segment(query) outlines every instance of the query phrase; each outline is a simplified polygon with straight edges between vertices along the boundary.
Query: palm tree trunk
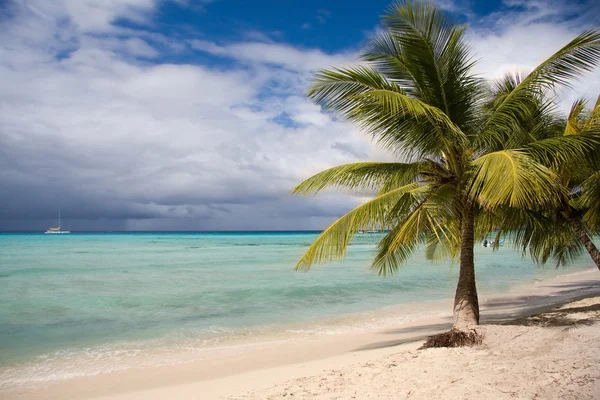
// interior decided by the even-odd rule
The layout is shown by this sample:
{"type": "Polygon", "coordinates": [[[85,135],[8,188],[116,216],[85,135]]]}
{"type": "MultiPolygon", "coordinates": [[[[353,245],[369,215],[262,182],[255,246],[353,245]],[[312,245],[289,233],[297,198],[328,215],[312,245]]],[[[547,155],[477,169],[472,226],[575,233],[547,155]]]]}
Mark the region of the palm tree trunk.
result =
{"type": "Polygon", "coordinates": [[[586,232],[578,218],[572,218],[568,220],[578,237],[580,241],[584,246],[590,255],[599,270],[600,268],[600,253],[586,232]]]}
{"type": "Polygon", "coordinates": [[[474,326],[479,324],[479,308],[475,277],[473,249],[474,245],[474,220],[473,207],[468,201],[461,218],[460,271],[455,297],[453,314],[454,318],[453,329],[464,331],[469,330],[474,326]]]}

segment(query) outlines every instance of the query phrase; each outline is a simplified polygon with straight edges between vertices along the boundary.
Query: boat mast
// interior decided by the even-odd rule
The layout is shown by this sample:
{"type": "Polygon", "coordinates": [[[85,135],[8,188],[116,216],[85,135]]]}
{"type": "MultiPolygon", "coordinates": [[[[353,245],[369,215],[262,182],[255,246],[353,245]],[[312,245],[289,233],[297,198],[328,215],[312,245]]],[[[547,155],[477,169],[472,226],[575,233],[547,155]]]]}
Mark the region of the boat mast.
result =
{"type": "Polygon", "coordinates": [[[59,230],[61,226],[61,215],[60,210],[59,208],[58,216],[58,220],[59,224],[58,223],[59,230]]]}

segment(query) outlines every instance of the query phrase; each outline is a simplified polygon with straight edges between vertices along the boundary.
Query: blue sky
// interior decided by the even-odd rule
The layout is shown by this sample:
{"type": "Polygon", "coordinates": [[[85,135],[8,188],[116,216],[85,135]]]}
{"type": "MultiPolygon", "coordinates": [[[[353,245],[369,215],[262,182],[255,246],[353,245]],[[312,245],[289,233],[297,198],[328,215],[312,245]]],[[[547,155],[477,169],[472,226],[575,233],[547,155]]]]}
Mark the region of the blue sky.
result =
{"type": "MultiPolygon", "coordinates": [[[[156,19],[161,25],[161,30],[183,34],[189,29],[207,37],[225,40],[237,40],[244,39],[245,35],[252,32],[264,34],[276,39],[300,46],[317,47],[329,52],[334,52],[356,47],[364,39],[365,34],[373,30],[379,23],[379,18],[392,3],[386,0],[361,1],[323,0],[295,1],[291,0],[223,1],[218,0],[195,6],[174,2],[163,3],[156,13],[156,19]]],[[[491,0],[476,2],[441,3],[459,20],[466,20],[467,14],[486,15],[498,10],[509,8],[500,1],[491,0]]]]}
{"type": "Polygon", "coordinates": [[[283,1],[215,1],[194,9],[178,3],[167,3],[162,6],[157,16],[165,30],[182,34],[188,28],[204,37],[222,40],[242,40],[253,34],[265,35],[273,39],[301,46],[317,47],[329,52],[333,52],[356,47],[364,38],[364,33],[373,29],[378,24],[378,17],[387,6],[387,1],[373,1],[368,3],[356,1],[305,1],[301,2],[285,0],[283,1]]]}
{"type": "MultiPolygon", "coordinates": [[[[363,1],[319,0],[302,1],[284,0],[229,1],[213,0],[211,1],[191,1],[187,2],[163,1],[154,9],[150,18],[152,22],[152,30],[170,36],[201,38],[223,42],[241,41],[254,39],[259,41],[270,40],[287,43],[302,48],[317,48],[329,53],[356,50],[379,25],[380,17],[392,3],[386,0],[363,1]]],[[[454,2],[447,1],[439,3],[458,21],[463,22],[478,23],[478,18],[502,10],[520,10],[521,6],[508,6],[497,0],[473,2],[464,1],[454,2]]],[[[202,58],[200,55],[178,54],[178,57],[164,59],[177,62],[219,62],[220,60],[202,58]]],[[[121,19],[117,24],[147,29],[149,27],[121,19]]]]}
{"type": "MultiPolygon", "coordinates": [[[[61,208],[65,227],[75,230],[183,230],[320,229],[365,198],[332,192],[316,198],[297,198],[288,193],[295,184],[314,173],[337,164],[366,160],[390,160],[394,158],[372,144],[356,127],[320,109],[304,96],[315,69],[354,64],[361,46],[378,28],[379,17],[390,3],[380,0],[360,1],[118,0],[10,0],[1,2],[0,87],[0,230],[43,230],[54,224],[57,210],[61,208]]],[[[467,35],[479,60],[474,71],[491,80],[513,70],[528,71],[585,28],[598,28],[599,6],[596,1],[520,0],[483,1],[441,0],[437,4],[458,21],[470,24],[467,35]]],[[[579,94],[594,98],[600,91],[600,74],[595,70],[570,91],[558,90],[560,106],[565,110],[579,94]]]]}

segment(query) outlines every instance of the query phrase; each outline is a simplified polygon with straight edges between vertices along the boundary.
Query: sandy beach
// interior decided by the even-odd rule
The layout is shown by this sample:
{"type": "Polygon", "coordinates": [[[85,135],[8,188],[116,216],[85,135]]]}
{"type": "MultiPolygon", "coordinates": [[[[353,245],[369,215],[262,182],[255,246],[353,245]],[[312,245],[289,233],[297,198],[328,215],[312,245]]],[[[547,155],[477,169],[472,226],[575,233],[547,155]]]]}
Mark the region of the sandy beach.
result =
{"type": "Polygon", "coordinates": [[[268,342],[237,352],[224,352],[203,360],[180,364],[138,368],[53,382],[34,390],[9,391],[1,393],[3,399],[253,399],[304,398],[334,399],[367,398],[524,398],[597,398],[600,394],[600,346],[595,345],[600,338],[600,328],[594,323],[600,315],[600,276],[597,270],[589,270],[514,288],[503,296],[482,297],[482,332],[486,335],[483,346],[476,348],[418,350],[426,336],[446,330],[451,324],[450,301],[427,304],[431,310],[424,317],[406,323],[327,335],[309,335],[303,340],[268,342]]]}
{"type": "Polygon", "coordinates": [[[521,318],[507,325],[485,325],[481,329],[485,336],[484,346],[471,349],[466,348],[417,350],[417,343],[406,347],[403,351],[335,369],[329,369],[316,375],[299,378],[278,384],[268,389],[254,391],[229,399],[278,399],[282,398],[341,399],[575,399],[597,399],[600,395],[600,348],[597,344],[600,337],[600,329],[594,323],[600,319],[600,296],[569,303],[551,311],[534,316],[521,318]]]}

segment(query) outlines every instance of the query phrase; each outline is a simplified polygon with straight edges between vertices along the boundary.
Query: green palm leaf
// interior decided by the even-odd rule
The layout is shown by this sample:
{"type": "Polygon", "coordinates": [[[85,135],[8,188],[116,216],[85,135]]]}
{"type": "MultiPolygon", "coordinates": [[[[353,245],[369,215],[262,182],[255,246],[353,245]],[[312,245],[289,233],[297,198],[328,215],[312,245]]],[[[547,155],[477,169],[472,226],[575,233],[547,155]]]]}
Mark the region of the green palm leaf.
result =
{"type": "Polygon", "coordinates": [[[455,186],[451,184],[445,184],[435,189],[431,188],[419,203],[413,203],[411,209],[406,213],[400,212],[402,223],[394,227],[382,240],[378,246],[378,250],[371,268],[379,274],[384,276],[395,273],[398,269],[410,256],[420,243],[427,241],[428,254],[433,258],[437,256],[455,256],[458,251],[459,236],[456,212],[453,206],[453,198],[455,194],[455,186]]]}
{"type": "Polygon", "coordinates": [[[369,162],[361,162],[337,166],[321,172],[309,178],[293,189],[292,193],[304,195],[311,194],[316,194],[329,187],[335,187],[353,190],[372,191],[376,191],[387,185],[391,182],[394,182],[395,188],[405,185],[416,180],[423,169],[426,168],[427,162],[401,163],[369,162]]]}
{"type": "Polygon", "coordinates": [[[477,197],[479,201],[487,207],[493,208],[502,205],[508,205],[512,207],[535,207],[540,204],[551,202],[560,191],[555,174],[546,167],[538,163],[523,151],[517,150],[504,150],[481,156],[473,162],[474,169],[470,191],[471,195],[477,197]]]}
{"type": "Polygon", "coordinates": [[[586,103],[585,99],[581,98],[574,102],[571,109],[566,122],[564,133],[564,135],[572,135],[576,134],[581,131],[581,119],[582,113],[586,107],[586,103]]]}
{"type": "Polygon", "coordinates": [[[308,94],[316,103],[320,104],[327,109],[332,109],[343,114],[352,115],[352,110],[355,110],[357,106],[355,100],[356,96],[366,93],[373,90],[389,90],[401,93],[405,92],[397,83],[389,81],[377,72],[374,68],[366,66],[357,66],[350,68],[336,68],[332,70],[326,70],[318,71],[309,90],[308,94]]]}
{"type": "Polygon", "coordinates": [[[404,57],[402,48],[400,44],[389,32],[385,31],[379,33],[367,43],[361,57],[367,61],[371,62],[375,69],[382,75],[401,86],[406,93],[411,95],[415,95],[423,91],[424,88],[418,87],[419,83],[412,71],[412,65],[404,57]]]}
{"type": "Polygon", "coordinates": [[[597,100],[587,120],[583,125],[581,129],[582,131],[586,131],[599,128],[600,126],[600,96],[598,96],[597,100]]]}
{"type": "Polygon", "coordinates": [[[366,92],[356,97],[359,101],[364,100],[368,102],[374,101],[381,106],[381,111],[390,116],[400,116],[400,118],[404,118],[408,117],[416,119],[424,118],[428,120],[438,133],[437,138],[445,143],[446,148],[451,142],[458,146],[466,141],[466,137],[459,127],[457,127],[443,111],[419,100],[410,97],[403,93],[383,89],[366,92]]]}
{"type": "Polygon", "coordinates": [[[342,258],[345,254],[348,243],[357,231],[363,229],[384,229],[394,222],[394,216],[390,214],[390,210],[396,206],[402,198],[409,199],[428,190],[426,186],[414,182],[376,197],[349,212],[329,226],[325,231],[323,231],[298,262],[295,270],[309,270],[313,262],[324,262],[342,258]]]}
{"type": "Polygon", "coordinates": [[[596,234],[600,233],[600,170],[597,170],[581,183],[581,196],[579,200],[581,208],[585,209],[585,212],[582,218],[584,223],[596,234]]]}
{"type": "Polygon", "coordinates": [[[441,110],[407,94],[399,85],[386,79],[372,67],[359,67],[318,72],[309,94],[316,102],[329,109],[333,109],[359,124],[364,129],[371,133],[378,143],[394,151],[402,150],[420,155],[437,155],[444,150],[448,153],[449,144],[458,144],[464,141],[464,135],[441,110]],[[433,131],[437,135],[430,135],[433,131]]]}
{"type": "Polygon", "coordinates": [[[594,154],[600,151],[600,129],[597,131],[590,131],[578,134],[568,134],[564,136],[559,136],[533,142],[523,147],[523,151],[527,152],[530,156],[546,165],[556,165],[561,162],[570,165],[579,163],[594,154]]]}

